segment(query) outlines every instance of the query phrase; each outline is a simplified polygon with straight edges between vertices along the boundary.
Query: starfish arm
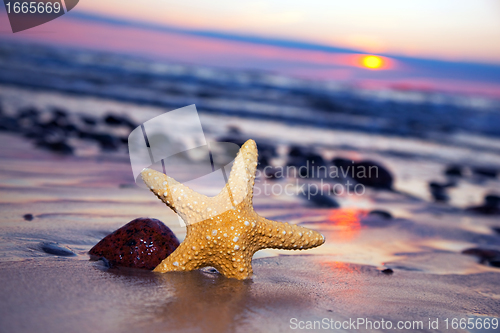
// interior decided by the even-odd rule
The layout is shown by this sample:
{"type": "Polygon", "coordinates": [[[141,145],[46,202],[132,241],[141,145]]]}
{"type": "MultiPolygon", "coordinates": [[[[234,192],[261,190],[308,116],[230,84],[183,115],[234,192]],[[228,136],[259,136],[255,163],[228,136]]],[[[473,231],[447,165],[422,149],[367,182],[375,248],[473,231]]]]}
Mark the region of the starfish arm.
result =
{"type": "Polygon", "coordinates": [[[250,139],[243,144],[234,161],[230,174],[228,182],[225,187],[217,197],[225,198],[227,195],[235,207],[246,199],[250,200],[250,204],[253,196],[253,189],[257,164],[258,158],[258,153],[255,141],[250,139]]]}
{"type": "Polygon", "coordinates": [[[258,244],[261,244],[261,248],[270,248],[296,250],[309,249],[322,245],[325,241],[324,235],[316,231],[303,227],[297,225],[293,225],[288,223],[269,220],[259,216],[256,227],[257,229],[255,236],[258,244]]]}
{"type": "Polygon", "coordinates": [[[183,219],[186,224],[193,224],[210,218],[227,209],[230,209],[231,205],[228,199],[224,201],[217,197],[208,197],[202,194],[198,193],[186,186],[176,181],[175,179],[155,170],[149,169],[144,169],[141,173],[142,178],[150,190],[152,192],[183,219]]]}
{"type": "Polygon", "coordinates": [[[177,211],[174,202],[173,192],[173,188],[182,187],[185,186],[178,182],[174,179],[164,174],[152,169],[145,168],[141,173],[141,176],[144,182],[153,194],[154,194],[176,213],[177,211]]]}

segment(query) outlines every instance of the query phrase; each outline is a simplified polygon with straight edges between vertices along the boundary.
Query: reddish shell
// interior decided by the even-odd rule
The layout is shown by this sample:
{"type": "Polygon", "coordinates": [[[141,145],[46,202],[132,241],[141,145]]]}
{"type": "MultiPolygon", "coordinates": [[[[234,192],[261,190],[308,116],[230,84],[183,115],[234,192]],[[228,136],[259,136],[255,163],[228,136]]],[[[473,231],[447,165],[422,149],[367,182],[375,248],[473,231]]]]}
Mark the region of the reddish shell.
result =
{"type": "Polygon", "coordinates": [[[139,218],[130,222],[107,236],[92,248],[89,252],[91,259],[96,260],[101,258],[105,258],[111,266],[117,266],[138,268],[142,268],[152,270],[164,259],[168,256],[179,246],[179,242],[176,236],[167,226],[157,219],[147,218],[139,218]]]}

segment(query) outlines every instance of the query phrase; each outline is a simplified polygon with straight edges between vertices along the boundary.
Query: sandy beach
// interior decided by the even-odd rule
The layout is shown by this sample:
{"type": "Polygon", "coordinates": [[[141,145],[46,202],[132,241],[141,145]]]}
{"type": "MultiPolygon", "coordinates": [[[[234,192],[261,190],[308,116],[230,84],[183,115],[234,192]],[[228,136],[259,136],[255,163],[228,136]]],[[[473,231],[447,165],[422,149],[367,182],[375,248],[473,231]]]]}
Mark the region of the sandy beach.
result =
{"type": "MultiPolygon", "coordinates": [[[[97,144],[76,138],[69,138],[74,153],[66,155],[38,147],[31,140],[11,132],[0,132],[0,206],[0,286],[0,332],[135,332],[139,330],[205,332],[273,332],[334,330],[339,331],[362,331],[489,332],[493,330],[465,329],[451,327],[453,318],[492,321],[500,316],[500,269],[461,251],[472,248],[499,249],[500,240],[498,215],[481,215],[466,211],[465,207],[480,204],[484,195],[498,189],[499,179],[463,180],[451,191],[449,203],[434,202],[426,184],[440,174],[448,164],[471,161],[500,167],[500,157],[493,141],[467,140],[468,144],[458,144],[459,136],[446,143],[416,138],[403,138],[396,142],[383,134],[361,133],[303,126],[299,127],[269,120],[240,118],[199,112],[208,138],[225,136],[231,126],[238,126],[245,135],[261,142],[277,144],[282,159],[290,145],[300,143],[313,146],[326,158],[342,155],[383,161],[395,176],[395,192],[367,188],[362,196],[334,196],[340,208],[321,208],[300,196],[265,194],[265,183],[276,184],[263,178],[255,184],[263,193],[254,197],[255,210],[262,216],[308,227],[323,233],[327,241],[323,246],[306,251],[262,250],[253,259],[254,277],[247,281],[228,279],[210,270],[161,274],[137,269],[107,268],[102,261],[89,261],[88,251],[103,237],[137,217],[159,218],[183,241],[186,229],[180,226],[176,215],[146,190],[135,185],[125,146],[104,153],[97,144]],[[379,322],[391,322],[392,328],[366,326],[365,321],[379,322]],[[384,210],[393,217],[388,220],[368,213],[374,210],[384,210]],[[64,255],[46,252],[47,244],[68,252],[64,255]],[[358,326],[335,327],[335,322],[361,321],[358,326]]],[[[166,111],[162,108],[70,94],[3,86],[0,95],[4,110],[11,115],[26,105],[34,105],[47,115],[50,109],[61,107],[72,117],[84,113],[95,117],[116,110],[140,123],[166,111]]],[[[217,193],[215,184],[201,184],[207,191],[217,193]]],[[[294,184],[296,178],[279,181],[294,184]]]]}

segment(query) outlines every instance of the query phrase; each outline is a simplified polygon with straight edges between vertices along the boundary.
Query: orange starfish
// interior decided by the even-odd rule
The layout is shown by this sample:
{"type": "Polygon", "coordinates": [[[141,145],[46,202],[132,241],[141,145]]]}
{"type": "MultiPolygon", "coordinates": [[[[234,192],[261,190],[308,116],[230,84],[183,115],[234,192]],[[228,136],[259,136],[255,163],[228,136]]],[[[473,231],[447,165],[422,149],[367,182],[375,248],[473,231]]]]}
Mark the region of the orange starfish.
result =
{"type": "Polygon", "coordinates": [[[324,236],[317,232],[300,226],[269,220],[258,215],[253,208],[253,190],[258,154],[254,140],[248,140],[241,148],[235,159],[228,182],[222,191],[216,197],[208,197],[192,190],[160,172],[145,168],[141,174],[144,181],[154,194],[164,202],[183,219],[187,226],[187,235],[183,243],[153,270],[157,272],[187,271],[209,266],[216,268],[219,272],[229,278],[246,279],[252,276],[251,260],[254,253],[260,249],[271,248],[296,250],[313,248],[324,243],[324,236]]]}

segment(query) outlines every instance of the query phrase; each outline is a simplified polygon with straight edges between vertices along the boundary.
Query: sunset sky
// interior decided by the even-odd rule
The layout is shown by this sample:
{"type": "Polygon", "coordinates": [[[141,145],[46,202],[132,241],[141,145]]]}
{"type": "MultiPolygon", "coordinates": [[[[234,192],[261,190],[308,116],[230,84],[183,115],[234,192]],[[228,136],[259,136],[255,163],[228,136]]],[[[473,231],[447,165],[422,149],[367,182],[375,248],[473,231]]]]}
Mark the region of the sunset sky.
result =
{"type": "Polygon", "coordinates": [[[389,53],[402,55],[448,59],[500,63],[500,0],[420,0],[416,1],[384,0],[356,0],[346,1],[314,0],[302,1],[294,0],[252,1],[247,2],[224,0],[213,1],[195,0],[182,1],[162,0],[81,0],[78,9],[103,14],[188,28],[223,31],[234,33],[276,37],[313,42],[334,46],[357,49],[372,53],[389,53]]]}
{"type": "Polygon", "coordinates": [[[38,27],[14,34],[10,30],[4,6],[0,15],[0,40],[37,42],[155,57],[167,61],[201,65],[263,70],[309,78],[371,83],[387,83],[417,87],[462,90],[500,96],[500,0],[423,0],[415,1],[381,0],[358,0],[346,1],[310,0],[306,1],[284,0],[241,2],[225,0],[212,1],[192,0],[183,1],[159,0],[81,0],[75,9],[60,18],[38,27]],[[377,69],[364,66],[366,53],[376,55],[382,61],[377,69]]]}

